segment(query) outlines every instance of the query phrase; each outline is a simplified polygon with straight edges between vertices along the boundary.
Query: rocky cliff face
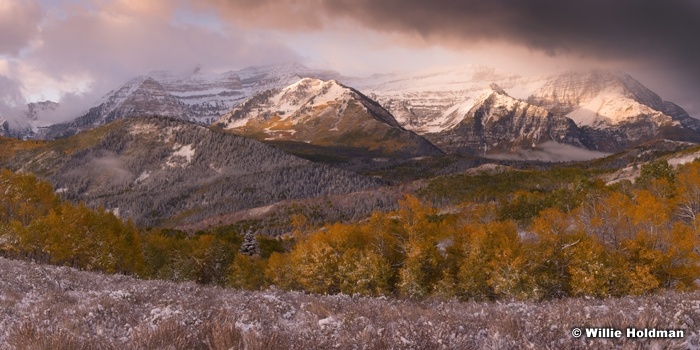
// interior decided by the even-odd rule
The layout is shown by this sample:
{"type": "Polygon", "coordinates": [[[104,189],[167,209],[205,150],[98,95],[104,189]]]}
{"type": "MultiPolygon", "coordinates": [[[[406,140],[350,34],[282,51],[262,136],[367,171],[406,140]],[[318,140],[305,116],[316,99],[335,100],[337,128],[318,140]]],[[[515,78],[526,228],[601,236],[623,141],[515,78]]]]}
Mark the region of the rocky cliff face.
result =
{"type": "Polygon", "coordinates": [[[474,101],[470,109],[466,111],[458,109],[451,113],[450,119],[457,120],[456,126],[437,133],[426,134],[426,137],[443,150],[450,153],[468,153],[473,154],[506,152],[534,148],[543,143],[551,141],[581,147],[588,147],[588,141],[572,121],[568,118],[556,116],[545,109],[511,97],[497,85],[492,84],[489,88],[481,93],[474,101]]]}

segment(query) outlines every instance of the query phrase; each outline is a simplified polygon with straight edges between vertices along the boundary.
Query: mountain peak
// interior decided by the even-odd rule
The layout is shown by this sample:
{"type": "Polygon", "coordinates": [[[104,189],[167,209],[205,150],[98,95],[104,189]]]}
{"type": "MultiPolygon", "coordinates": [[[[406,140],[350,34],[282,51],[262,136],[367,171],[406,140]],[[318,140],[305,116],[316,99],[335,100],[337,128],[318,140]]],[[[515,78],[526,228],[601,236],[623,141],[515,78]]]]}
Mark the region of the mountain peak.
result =
{"type": "Polygon", "coordinates": [[[499,85],[495,83],[491,83],[489,86],[490,90],[493,92],[503,95],[508,95],[499,85]]]}
{"type": "Polygon", "coordinates": [[[222,117],[217,124],[238,134],[256,138],[262,141],[287,141],[335,149],[351,150],[364,156],[381,156],[390,155],[407,156],[434,155],[442,152],[420,137],[402,128],[392,115],[377,103],[355,90],[341,84],[334,80],[323,80],[312,78],[304,78],[282,89],[269,90],[254,96],[222,117]]]}
{"type": "Polygon", "coordinates": [[[569,71],[559,74],[550,76],[542,87],[535,91],[529,99],[529,102],[546,108],[559,115],[565,115],[573,111],[582,105],[597,99],[619,100],[624,99],[630,100],[657,110],[663,110],[663,102],[661,98],[638,81],[622,71],[597,69],[585,71],[569,71]]]}

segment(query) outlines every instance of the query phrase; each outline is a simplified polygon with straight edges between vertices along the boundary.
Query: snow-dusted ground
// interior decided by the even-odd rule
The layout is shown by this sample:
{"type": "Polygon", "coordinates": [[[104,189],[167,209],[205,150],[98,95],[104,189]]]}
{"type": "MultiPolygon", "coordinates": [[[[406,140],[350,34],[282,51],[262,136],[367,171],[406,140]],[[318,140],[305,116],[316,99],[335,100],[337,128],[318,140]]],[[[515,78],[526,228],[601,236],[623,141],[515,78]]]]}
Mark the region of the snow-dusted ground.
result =
{"type": "Polygon", "coordinates": [[[419,302],[382,298],[363,298],[344,295],[320,296],[281,291],[247,292],[200,286],[192,283],[177,284],[160,281],[142,281],[123,276],[113,276],[0,259],[0,349],[322,349],[588,349],[619,348],[698,349],[700,338],[700,293],[665,293],[653,296],[603,300],[572,299],[542,303],[522,302],[483,303],[430,300],[419,302]],[[647,327],[685,329],[685,338],[678,340],[620,339],[575,339],[570,334],[573,327],[647,327]]]}

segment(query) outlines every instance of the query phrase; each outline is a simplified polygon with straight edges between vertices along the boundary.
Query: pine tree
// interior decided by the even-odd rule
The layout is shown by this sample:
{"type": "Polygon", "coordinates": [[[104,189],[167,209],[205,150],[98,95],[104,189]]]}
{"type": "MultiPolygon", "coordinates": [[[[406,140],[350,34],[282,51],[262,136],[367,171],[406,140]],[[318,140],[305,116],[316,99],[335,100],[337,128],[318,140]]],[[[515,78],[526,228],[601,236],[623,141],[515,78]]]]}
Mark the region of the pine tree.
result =
{"type": "Polygon", "coordinates": [[[250,230],[245,234],[243,242],[239,250],[239,252],[245,255],[252,256],[259,256],[260,252],[259,245],[257,241],[254,233],[250,230]]]}

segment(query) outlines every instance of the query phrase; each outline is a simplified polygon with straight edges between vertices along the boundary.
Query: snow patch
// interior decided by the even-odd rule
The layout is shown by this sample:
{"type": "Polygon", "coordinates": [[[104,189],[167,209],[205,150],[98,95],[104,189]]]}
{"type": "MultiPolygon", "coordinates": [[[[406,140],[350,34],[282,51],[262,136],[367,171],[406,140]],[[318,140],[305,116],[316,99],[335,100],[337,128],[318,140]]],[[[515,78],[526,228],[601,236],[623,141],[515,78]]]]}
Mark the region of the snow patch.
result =
{"type": "Polygon", "coordinates": [[[248,212],[251,215],[256,216],[264,214],[270,211],[275,205],[274,204],[272,205],[266,206],[249,209],[248,212]]]}
{"type": "Polygon", "coordinates": [[[171,155],[166,163],[166,167],[176,167],[178,166],[185,167],[190,164],[195,153],[195,150],[192,145],[183,145],[176,144],[172,147],[175,151],[171,155]]]}
{"type": "Polygon", "coordinates": [[[339,323],[335,317],[331,316],[327,317],[318,321],[318,325],[322,328],[329,327],[336,327],[340,324],[339,323]]]}
{"type": "Polygon", "coordinates": [[[135,135],[154,133],[158,131],[158,129],[156,125],[148,123],[135,123],[130,125],[128,130],[130,134],[135,135]]]}
{"type": "Polygon", "coordinates": [[[145,180],[151,176],[149,175],[151,175],[149,171],[145,171],[139,175],[135,181],[135,183],[139,183],[144,181],[145,180]]]}
{"type": "Polygon", "coordinates": [[[673,166],[677,166],[689,163],[694,161],[699,158],[700,158],[700,150],[699,152],[695,152],[690,154],[684,155],[678,157],[670,158],[668,161],[669,165],[673,166]]]}

